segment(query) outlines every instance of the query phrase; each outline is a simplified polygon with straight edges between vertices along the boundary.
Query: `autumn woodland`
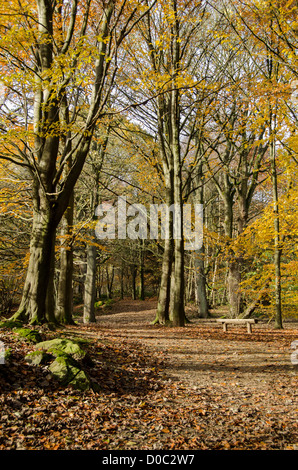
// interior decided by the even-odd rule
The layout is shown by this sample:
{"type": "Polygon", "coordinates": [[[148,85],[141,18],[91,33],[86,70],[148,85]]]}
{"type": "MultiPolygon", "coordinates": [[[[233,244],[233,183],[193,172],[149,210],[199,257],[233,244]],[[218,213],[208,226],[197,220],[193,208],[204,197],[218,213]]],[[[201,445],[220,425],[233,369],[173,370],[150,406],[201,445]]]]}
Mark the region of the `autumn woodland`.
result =
{"type": "Polygon", "coordinates": [[[0,221],[0,449],[57,450],[216,450],[295,450],[298,445],[297,424],[298,278],[297,240],[298,236],[298,7],[297,0],[210,0],[2,0],[0,7],[0,221]],[[227,330],[218,320],[229,320],[227,330]]]}

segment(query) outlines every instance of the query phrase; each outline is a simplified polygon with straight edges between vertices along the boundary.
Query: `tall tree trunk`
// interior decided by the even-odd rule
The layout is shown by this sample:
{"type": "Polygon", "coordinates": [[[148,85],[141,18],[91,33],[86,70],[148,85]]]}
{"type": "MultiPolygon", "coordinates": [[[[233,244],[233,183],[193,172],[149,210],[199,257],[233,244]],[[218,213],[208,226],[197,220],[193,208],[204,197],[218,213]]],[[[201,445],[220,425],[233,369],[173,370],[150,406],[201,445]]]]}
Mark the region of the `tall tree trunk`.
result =
{"type": "MultiPolygon", "coordinates": [[[[49,274],[49,278],[46,299],[46,319],[47,323],[56,323],[55,311],[56,309],[56,303],[55,280],[55,249],[52,250],[50,265],[49,268],[50,273],[49,274]]],[[[55,233],[53,236],[54,237],[53,242],[53,247],[55,247],[55,243],[56,235],[55,233]]]]}
{"type": "Polygon", "coordinates": [[[281,289],[281,259],[282,251],[280,243],[280,224],[279,211],[278,188],[278,182],[276,166],[276,148],[274,132],[275,132],[274,119],[270,108],[270,150],[271,170],[271,174],[273,190],[274,216],[274,256],[275,278],[275,328],[279,329],[283,329],[282,314],[281,289]]]}
{"type": "Polygon", "coordinates": [[[174,288],[174,301],[172,310],[173,326],[184,326],[185,322],[185,310],[184,306],[185,302],[184,295],[185,286],[184,271],[184,248],[183,225],[183,211],[182,194],[180,153],[178,146],[173,146],[174,160],[174,189],[175,219],[174,224],[176,224],[176,229],[174,239],[174,277],[175,281],[174,288]]]}
{"type": "MultiPolygon", "coordinates": [[[[74,206],[74,192],[72,192],[70,198],[68,206],[61,220],[61,231],[62,241],[60,251],[60,273],[59,277],[57,301],[56,316],[58,322],[64,324],[72,324],[73,323],[73,251],[72,240],[73,228],[74,206]]],[[[61,142],[67,153],[71,152],[72,146],[71,141],[71,132],[68,130],[70,121],[69,112],[69,108],[66,95],[64,96],[61,103],[60,114],[60,120],[65,130],[61,136],[61,142]]],[[[67,173],[71,170],[72,164],[72,159],[69,158],[64,170],[64,177],[67,177],[67,173]]]]}
{"type": "Polygon", "coordinates": [[[183,224],[183,206],[182,183],[182,168],[180,142],[180,95],[179,88],[176,82],[176,78],[177,74],[180,70],[180,27],[177,10],[177,0],[172,0],[172,4],[174,20],[172,27],[172,72],[173,76],[172,83],[173,88],[171,92],[171,151],[173,158],[174,198],[175,210],[176,214],[174,223],[176,225],[174,245],[174,257],[175,261],[174,268],[175,286],[174,299],[174,303],[172,311],[173,323],[174,326],[184,326],[185,322],[185,300],[184,295],[185,291],[184,278],[184,247],[183,224]]]}
{"type": "MultiPolygon", "coordinates": [[[[229,249],[228,263],[227,286],[227,294],[229,306],[230,314],[231,318],[235,318],[239,317],[241,310],[241,301],[240,284],[241,280],[240,271],[239,261],[232,250],[229,249]]],[[[234,202],[233,197],[233,192],[231,192],[226,179],[226,186],[224,196],[224,226],[225,234],[228,239],[228,243],[232,242],[233,234],[233,206],[234,202]]]]}
{"type": "Polygon", "coordinates": [[[94,305],[95,301],[96,277],[96,247],[92,244],[87,244],[87,250],[86,265],[87,263],[86,271],[84,289],[84,299],[83,322],[86,323],[96,322],[95,313],[95,309],[94,305]]]}
{"type": "Polygon", "coordinates": [[[241,296],[240,287],[241,279],[240,266],[238,261],[235,257],[235,260],[230,260],[228,266],[227,287],[228,285],[227,291],[230,310],[230,316],[233,318],[239,318],[241,311],[241,296]]]}
{"type": "Polygon", "coordinates": [[[120,298],[123,299],[124,299],[124,264],[122,260],[120,270],[120,298]]]}
{"type": "MultiPolygon", "coordinates": [[[[202,246],[194,252],[194,261],[196,285],[197,295],[196,295],[198,310],[198,316],[202,318],[206,318],[209,316],[209,312],[207,296],[206,287],[205,262],[205,251],[204,244],[202,241],[202,246]]],[[[203,205],[204,201],[204,188],[202,176],[203,167],[202,169],[202,162],[198,167],[198,171],[194,181],[196,188],[194,192],[194,203],[203,205]]]]}
{"type": "Polygon", "coordinates": [[[58,322],[64,324],[72,324],[73,323],[73,252],[71,236],[72,236],[73,224],[74,196],[72,195],[70,203],[62,219],[61,235],[66,238],[62,240],[62,245],[60,249],[60,273],[59,277],[57,301],[56,316],[58,322]]]}
{"type": "Polygon", "coordinates": [[[145,293],[144,274],[144,240],[140,240],[139,262],[139,264],[140,282],[139,287],[139,299],[141,300],[145,300],[145,293]]]}
{"type": "Polygon", "coordinates": [[[173,324],[175,326],[184,326],[185,322],[185,310],[184,306],[185,302],[184,295],[184,243],[183,239],[181,240],[175,240],[175,254],[174,277],[175,281],[174,290],[174,303],[172,312],[173,324]]]}
{"type": "Polygon", "coordinates": [[[130,268],[131,272],[131,294],[132,300],[136,300],[137,296],[136,295],[136,283],[137,269],[135,264],[132,264],[130,268]]]}
{"type": "MultiPolygon", "coordinates": [[[[53,222],[50,208],[45,196],[43,199],[43,206],[39,211],[34,210],[33,217],[33,222],[30,246],[30,254],[26,277],[24,285],[22,299],[17,312],[13,315],[12,319],[20,319],[31,324],[47,323],[47,296],[48,288],[51,272],[55,240],[56,226],[53,222]]],[[[50,315],[53,321],[52,315],[50,315]]]]}
{"type": "Polygon", "coordinates": [[[114,266],[112,266],[110,272],[109,270],[109,266],[106,266],[106,281],[107,293],[107,297],[108,299],[112,298],[113,285],[114,279],[114,266]]]}
{"type": "MultiPolygon", "coordinates": [[[[154,323],[166,324],[170,319],[169,315],[170,301],[171,277],[173,262],[173,252],[174,248],[173,239],[173,213],[169,209],[168,226],[167,228],[168,232],[166,237],[165,237],[161,271],[161,276],[156,316],[154,323]]],[[[166,196],[166,203],[168,210],[173,203],[173,171],[165,168],[166,196]]]]}
{"type": "Polygon", "coordinates": [[[163,259],[162,261],[160,287],[159,290],[156,317],[153,323],[166,324],[170,320],[169,315],[170,299],[171,277],[173,258],[173,242],[172,238],[166,238],[164,245],[163,259]]]}
{"type": "MultiPolygon", "coordinates": [[[[173,268],[171,272],[170,283],[170,299],[169,314],[169,318],[172,323],[173,321],[173,310],[175,291],[175,275],[174,270],[173,268]]],[[[173,260],[173,267],[174,265],[174,258],[173,260]]]]}
{"type": "Polygon", "coordinates": [[[204,251],[204,245],[200,249],[195,251],[194,258],[194,263],[196,278],[195,276],[196,282],[197,297],[198,317],[205,318],[209,317],[209,311],[207,298],[206,291],[206,282],[205,269],[204,256],[205,258],[204,251]]]}

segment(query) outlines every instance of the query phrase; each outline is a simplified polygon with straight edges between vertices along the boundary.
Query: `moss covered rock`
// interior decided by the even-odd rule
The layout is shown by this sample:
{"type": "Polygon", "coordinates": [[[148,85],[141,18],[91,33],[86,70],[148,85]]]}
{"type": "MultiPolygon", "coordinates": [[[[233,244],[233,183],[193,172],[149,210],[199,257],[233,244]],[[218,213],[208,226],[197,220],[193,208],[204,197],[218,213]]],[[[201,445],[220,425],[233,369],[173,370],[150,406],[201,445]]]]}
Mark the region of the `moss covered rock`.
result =
{"type": "Polygon", "coordinates": [[[41,342],[42,338],[39,332],[35,330],[33,330],[29,328],[15,328],[13,331],[19,336],[29,341],[34,343],[38,343],[41,342]]]}
{"type": "Polygon", "coordinates": [[[55,379],[56,378],[62,385],[67,386],[69,385],[76,389],[83,390],[88,390],[90,387],[90,381],[86,373],[81,369],[79,364],[74,358],[67,354],[61,354],[55,359],[49,367],[49,370],[55,379]]]}
{"type": "Polygon", "coordinates": [[[67,354],[77,360],[81,360],[85,358],[86,352],[76,343],[70,340],[58,338],[50,340],[41,342],[36,345],[36,349],[43,350],[57,357],[64,354],[67,354]]]}
{"type": "Polygon", "coordinates": [[[35,351],[28,353],[25,357],[26,362],[30,364],[35,365],[45,364],[49,362],[52,358],[52,356],[46,352],[41,350],[36,350],[38,351],[35,351]]]}

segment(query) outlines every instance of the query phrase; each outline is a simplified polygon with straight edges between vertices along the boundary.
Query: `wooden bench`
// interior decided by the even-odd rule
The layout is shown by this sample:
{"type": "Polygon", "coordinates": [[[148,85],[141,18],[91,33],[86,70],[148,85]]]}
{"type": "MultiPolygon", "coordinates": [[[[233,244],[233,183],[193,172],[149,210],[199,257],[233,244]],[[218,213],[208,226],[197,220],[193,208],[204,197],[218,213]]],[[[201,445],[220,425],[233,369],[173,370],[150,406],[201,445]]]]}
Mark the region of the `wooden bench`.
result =
{"type": "Polygon", "coordinates": [[[249,333],[253,332],[252,331],[251,325],[257,323],[257,320],[255,319],[217,319],[216,321],[223,324],[223,331],[226,332],[227,332],[227,328],[228,324],[246,324],[247,326],[247,332],[249,333]]]}

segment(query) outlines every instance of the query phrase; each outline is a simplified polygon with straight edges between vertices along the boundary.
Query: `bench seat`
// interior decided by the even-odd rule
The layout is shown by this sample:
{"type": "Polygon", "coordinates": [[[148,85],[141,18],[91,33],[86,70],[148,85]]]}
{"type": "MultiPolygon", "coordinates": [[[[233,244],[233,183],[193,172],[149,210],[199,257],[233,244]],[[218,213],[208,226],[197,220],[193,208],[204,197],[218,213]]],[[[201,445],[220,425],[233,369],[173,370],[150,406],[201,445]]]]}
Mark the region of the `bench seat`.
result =
{"type": "Polygon", "coordinates": [[[217,319],[216,321],[223,324],[223,331],[227,332],[227,328],[228,324],[246,324],[248,333],[250,333],[252,332],[251,325],[257,323],[257,320],[255,319],[217,319]]]}

